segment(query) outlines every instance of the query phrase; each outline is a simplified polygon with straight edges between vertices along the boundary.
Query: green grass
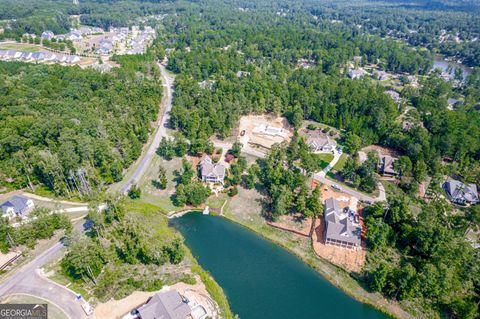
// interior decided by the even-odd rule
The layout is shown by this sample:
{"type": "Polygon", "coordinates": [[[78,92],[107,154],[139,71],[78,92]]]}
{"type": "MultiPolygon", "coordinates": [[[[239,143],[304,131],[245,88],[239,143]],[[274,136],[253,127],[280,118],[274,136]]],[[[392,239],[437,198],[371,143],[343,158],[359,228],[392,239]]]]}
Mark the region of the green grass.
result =
{"type": "Polygon", "coordinates": [[[191,268],[193,272],[199,275],[207,290],[211,297],[215,300],[219,307],[221,312],[222,318],[231,319],[235,318],[235,317],[230,308],[230,306],[222,288],[220,287],[210,275],[209,273],[202,268],[195,262],[191,268]]]}
{"type": "Polygon", "coordinates": [[[346,161],[347,161],[348,155],[344,153],[343,152],[338,161],[332,169],[337,171],[341,171],[345,165],[346,161]]]}
{"type": "Polygon", "coordinates": [[[10,50],[21,51],[36,52],[40,51],[41,48],[38,46],[30,44],[22,43],[0,43],[0,50],[10,50]]]}
{"type": "Polygon", "coordinates": [[[313,154],[314,159],[315,158],[317,165],[317,170],[322,170],[327,167],[334,157],[334,155],[329,153],[322,153],[320,154],[313,154]]]}

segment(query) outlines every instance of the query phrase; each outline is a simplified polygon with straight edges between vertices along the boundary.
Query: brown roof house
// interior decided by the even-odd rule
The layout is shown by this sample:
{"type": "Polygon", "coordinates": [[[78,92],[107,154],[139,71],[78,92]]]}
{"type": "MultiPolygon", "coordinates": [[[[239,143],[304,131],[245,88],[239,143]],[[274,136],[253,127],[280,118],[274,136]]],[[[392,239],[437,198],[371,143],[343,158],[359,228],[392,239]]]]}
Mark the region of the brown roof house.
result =
{"type": "Polygon", "coordinates": [[[212,160],[207,154],[200,163],[201,172],[202,180],[203,182],[212,183],[219,183],[223,184],[226,172],[225,166],[221,164],[214,164],[212,160]]]}
{"type": "Polygon", "coordinates": [[[385,176],[398,176],[399,174],[394,168],[394,163],[397,159],[393,157],[388,155],[380,155],[379,158],[379,162],[378,169],[381,174],[385,176]]]}
{"type": "Polygon", "coordinates": [[[345,211],[340,208],[338,200],[334,198],[328,198],[325,203],[325,210],[324,214],[325,222],[325,243],[328,245],[333,245],[353,249],[361,246],[361,227],[355,220],[355,215],[347,209],[345,211]]]}
{"type": "Polygon", "coordinates": [[[333,152],[337,145],[335,140],[331,138],[326,134],[320,131],[321,130],[317,130],[312,133],[310,133],[306,141],[307,144],[310,148],[312,152],[321,152],[319,151],[328,152],[333,152]]]}
{"type": "Polygon", "coordinates": [[[188,300],[183,297],[175,290],[168,290],[170,291],[161,292],[156,294],[152,297],[143,305],[137,308],[140,319],[181,319],[192,318],[191,315],[192,310],[188,304],[188,300]]]}

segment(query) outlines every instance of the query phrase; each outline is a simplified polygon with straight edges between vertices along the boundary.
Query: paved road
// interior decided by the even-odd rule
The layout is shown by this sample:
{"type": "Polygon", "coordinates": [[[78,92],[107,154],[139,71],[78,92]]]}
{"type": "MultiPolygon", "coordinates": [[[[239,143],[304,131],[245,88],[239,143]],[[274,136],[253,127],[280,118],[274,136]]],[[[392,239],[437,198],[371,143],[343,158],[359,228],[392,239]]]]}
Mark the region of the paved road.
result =
{"type": "MultiPolygon", "coordinates": [[[[87,318],[81,306],[82,303],[76,299],[76,295],[70,290],[43,277],[38,271],[41,267],[60,255],[64,246],[60,241],[33,260],[14,272],[4,279],[0,285],[0,297],[5,297],[12,294],[20,294],[18,293],[33,295],[44,299],[56,305],[65,312],[68,317],[72,319],[82,319],[87,318]]],[[[83,228],[82,224],[79,229],[83,228]]]]}
{"type": "Polygon", "coordinates": [[[129,177],[124,185],[120,188],[120,193],[124,194],[128,192],[133,185],[138,182],[148,167],[163,137],[168,137],[167,127],[170,117],[170,113],[172,106],[174,88],[173,90],[174,77],[167,73],[164,65],[158,63],[166,90],[166,95],[164,96],[163,103],[165,109],[160,122],[159,126],[147,151],[144,155],[134,173],[129,177]]]}

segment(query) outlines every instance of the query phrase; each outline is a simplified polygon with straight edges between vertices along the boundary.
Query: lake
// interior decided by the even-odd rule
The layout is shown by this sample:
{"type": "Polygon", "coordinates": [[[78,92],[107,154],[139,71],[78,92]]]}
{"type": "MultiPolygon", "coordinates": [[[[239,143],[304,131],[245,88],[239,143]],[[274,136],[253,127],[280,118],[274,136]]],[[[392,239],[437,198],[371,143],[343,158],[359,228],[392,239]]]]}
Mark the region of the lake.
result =
{"type": "Polygon", "coordinates": [[[433,70],[438,69],[442,71],[446,71],[453,75],[454,75],[455,69],[459,68],[462,69],[464,79],[466,79],[468,75],[472,72],[472,69],[462,64],[460,64],[454,61],[445,61],[444,57],[440,56],[441,55],[436,55],[434,59],[433,70]]]}
{"type": "Polygon", "coordinates": [[[183,234],[187,245],[202,267],[209,271],[225,292],[234,313],[238,314],[241,319],[300,319],[304,318],[339,319],[347,318],[362,319],[385,319],[390,318],[371,307],[358,302],[333,285],[294,255],[251,231],[224,218],[194,213],[190,213],[172,220],[172,224],[183,234]]]}

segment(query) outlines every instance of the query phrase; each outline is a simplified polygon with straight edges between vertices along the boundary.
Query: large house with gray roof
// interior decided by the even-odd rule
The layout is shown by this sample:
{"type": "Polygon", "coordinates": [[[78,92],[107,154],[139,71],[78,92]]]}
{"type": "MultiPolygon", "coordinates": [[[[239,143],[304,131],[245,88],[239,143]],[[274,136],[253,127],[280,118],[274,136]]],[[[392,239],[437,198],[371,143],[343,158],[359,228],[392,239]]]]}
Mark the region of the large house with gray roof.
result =
{"type": "Polygon", "coordinates": [[[310,148],[312,152],[333,152],[337,145],[335,140],[319,130],[317,130],[309,134],[306,143],[310,148]]]}
{"type": "Polygon", "coordinates": [[[157,293],[152,297],[143,305],[138,308],[138,314],[141,319],[183,319],[192,318],[191,314],[192,310],[188,304],[188,300],[180,295],[176,290],[170,290],[158,293],[157,293]]]}
{"type": "Polygon", "coordinates": [[[340,208],[339,201],[334,198],[328,198],[325,203],[325,210],[324,214],[325,224],[325,244],[338,246],[353,249],[361,246],[361,227],[358,223],[355,217],[355,213],[346,208],[345,210],[340,208]]]}
{"type": "Polygon", "coordinates": [[[443,187],[445,191],[448,198],[451,202],[463,205],[472,204],[476,204],[480,202],[477,187],[475,184],[465,184],[457,180],[451,179],[445,183],[444,183],[443,187]]]}
{"type": "Polygon", "coordinates": [[[224,165],[220,164],[213,163],[212,159],[207,155],[200,163],[202,181],[208,183],[219,183],[223,185],[226,172],[226,169],[224,165]]]}
{"type": "Polygon", "coordinates": [[[31,212],[34,208],[34,204],[32,200],[22,196],[15,195],[11,197],[6,201],[0,204],[0,208],[2,209],[2,217],[12,218],[17,217],[22,217],[26,215],[31,212]]]}
{"type": "Polygon", "coordinates": [[[380,155],[379,158],[378,169],[382,175],[386,176],[390,176],[392,177],[397,176],[400,174],[395,170],[394,166],[394,163],[397,159],[393,157],[388,155],[380,155]]]}

